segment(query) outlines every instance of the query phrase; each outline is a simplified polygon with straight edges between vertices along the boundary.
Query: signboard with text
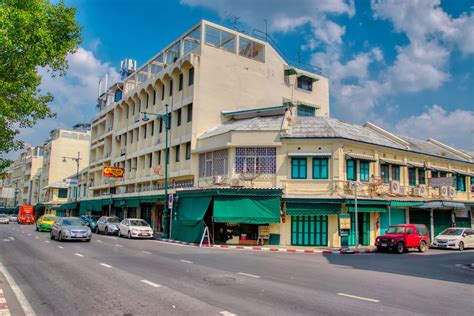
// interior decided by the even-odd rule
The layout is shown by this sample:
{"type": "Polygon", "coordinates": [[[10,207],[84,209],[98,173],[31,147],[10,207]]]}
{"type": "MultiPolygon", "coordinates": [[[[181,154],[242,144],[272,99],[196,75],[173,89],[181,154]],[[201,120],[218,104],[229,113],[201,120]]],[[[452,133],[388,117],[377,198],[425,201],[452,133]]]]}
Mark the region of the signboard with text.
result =
{"type": "Polygon", "coordinates": [[[431,178],[429,181],[430,186],[434,188],[435,187],[448,186],[452,186],[453,184],[453,178],[449,177],[440,177],[438,178],[431,178]]]}
{"type": "Polygon", "coordinates": [[[124,174],[124,168],[107,166],[103,168],[103,176],[106,177],[123,178],[124,174]]]}

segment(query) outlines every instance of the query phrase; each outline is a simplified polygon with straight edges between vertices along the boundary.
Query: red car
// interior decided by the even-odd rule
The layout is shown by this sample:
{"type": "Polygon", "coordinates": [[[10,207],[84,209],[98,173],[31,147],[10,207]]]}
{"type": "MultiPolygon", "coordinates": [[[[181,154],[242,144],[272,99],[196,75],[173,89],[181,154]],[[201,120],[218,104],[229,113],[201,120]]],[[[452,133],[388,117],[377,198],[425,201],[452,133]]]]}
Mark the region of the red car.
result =
{"type": "Polygon", "coordinates": [[[401,224],[394,226],[389,226],[385,234],[376,238],[375,247],[376,245],[378,251],[382,251],[391,249],[400,254],[411,248],[417,248],[420,252],[424,252],[428,249],[430,242],[429,232],[426,226],[422,224],[401,224]]]}

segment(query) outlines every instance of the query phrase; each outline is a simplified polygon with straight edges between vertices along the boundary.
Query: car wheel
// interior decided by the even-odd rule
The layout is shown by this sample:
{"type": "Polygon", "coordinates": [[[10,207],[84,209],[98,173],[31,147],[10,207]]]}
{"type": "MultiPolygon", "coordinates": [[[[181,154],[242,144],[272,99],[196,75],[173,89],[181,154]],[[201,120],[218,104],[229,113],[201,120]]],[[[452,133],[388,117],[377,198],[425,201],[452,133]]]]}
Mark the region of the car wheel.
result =
{"type": "Polygon", "coordinates": [[[459,243],[459,248],[458,246],[459,251],[463,251],[464,249],[464,244],[461,240],[459,243]]]}
{"type": "Polygon", "coordinates": [[[131,233],[132,232],[128,231],[128,239],[132,239],[131,233]]]}
{"type": "Polygon", "coordinates": [[[426,252],[427,248],[427,246],[426,242],[422,241],[420,244],[418,250],[419,248],[419,251],[423,253],[426,252]]]}
{"type": "Polygon", "coordinates": [[[59,233],[58,241],[62,242],[63,241],[62,236],[62,232],[59,233]]]}
{"type": "Polygon", "coordinates": [[[36,231],[40,231],[41,230],[37,227],[39,226],[36,226],[36,231]]]}
{"type": "Polygon", "coordinates": [[[56,239],[55,238],[52,231],[50,233],[50,239],[52,240],[56,239]]]}
{"type": "Polygon", "coordinates": [[[405,247],[403,243],[404,242],[401,242],[397,243],[397,244],[395,248],[395,252],[399,254],[400,254],[404,253],[405,249],[405,247]]]}
{"type": "Polygon", "coordinates": [[[104,235],[108,235],[108,228],[106,227],[104,231],[104,235]]]}
{"type": "Polygon", "coordinates": [[[384,252],[385,249],[383,247],[377,246],[377,252],[384,252]]]}
{"type": "Polygon", "coordinates": [[[91,241],[91,239],[87,239],[84,241],[89,242],[91,241]]]}
{"type": "Polygon", "coordinates": [[[99,229],[96,225],[95,232],[97,234],[99,234],[99,229]]]}

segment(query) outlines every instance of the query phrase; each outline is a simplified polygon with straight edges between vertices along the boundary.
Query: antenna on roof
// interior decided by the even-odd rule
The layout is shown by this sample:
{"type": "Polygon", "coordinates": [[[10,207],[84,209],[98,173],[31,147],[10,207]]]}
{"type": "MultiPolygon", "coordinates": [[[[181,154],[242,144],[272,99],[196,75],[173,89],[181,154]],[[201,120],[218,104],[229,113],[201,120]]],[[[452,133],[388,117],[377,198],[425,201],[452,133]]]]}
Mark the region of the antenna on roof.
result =
{"type": "Polygon", "coordinates": [[[233,29],[237,31],[239,31],[239,28],[238,23],[239,25],[240,16],[235,15],[229,12],[225,12],[226,18],[226,20],[231,21],[229,22],[233,24],[233,29]]]}

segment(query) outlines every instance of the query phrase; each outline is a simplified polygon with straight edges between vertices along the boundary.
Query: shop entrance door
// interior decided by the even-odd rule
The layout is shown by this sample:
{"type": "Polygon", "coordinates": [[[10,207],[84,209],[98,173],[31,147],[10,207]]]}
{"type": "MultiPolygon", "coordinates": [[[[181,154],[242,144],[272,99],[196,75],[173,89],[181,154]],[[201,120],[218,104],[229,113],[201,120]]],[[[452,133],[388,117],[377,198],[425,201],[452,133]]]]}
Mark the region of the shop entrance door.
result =
{"type": "Polygon", "coordinates": [[[356,231],[355,212],[350,212],[351,220],[351,230],[349,238],[349,246],[355,246],[359,245],[368,246],[370,242],[369,236],[370,228],[370,213],[366,212],[358,212],[358,221],[357,223],[359,238],[358,242],[356,242],[356,231]]]}
{"type": "Polygon", "coordinates": [[[431,225],[430,210],[422,209],[414,209],[410,208],[409,215],[409,220],[410,224],[424,224],[427,228],[430,233],[431,233],[431,225]]]}
{"type": "Polygon", "coordinates": [[[435,237],[441,233],[444,229],[452,227],[452,211],[450,210],[434,210],[433,218],[434,220],[434,235],[435,237]]]}
{"type": "Polygon", "coordinates": [[[327,246],[328,242],[327,225],[328,227],[328,216],[318,215],[316,216],[291,216],[292,226],[292,233],[291,244],[297,246],[327,246]]]}

